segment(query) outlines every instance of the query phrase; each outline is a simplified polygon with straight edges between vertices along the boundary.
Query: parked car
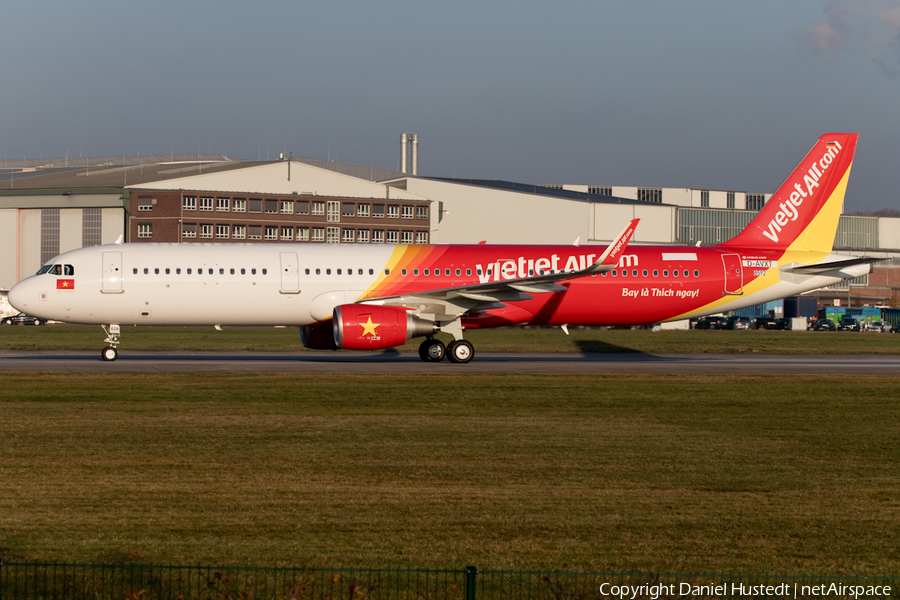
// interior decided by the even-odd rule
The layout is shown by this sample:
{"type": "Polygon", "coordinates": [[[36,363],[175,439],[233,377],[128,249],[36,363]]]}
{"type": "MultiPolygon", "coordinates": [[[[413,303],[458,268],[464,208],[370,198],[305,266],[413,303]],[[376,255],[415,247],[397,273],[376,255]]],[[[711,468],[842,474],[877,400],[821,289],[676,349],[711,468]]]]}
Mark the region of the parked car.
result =
{"type": "Polygon", "coordinates": [[[695,329],[723,329],[725,326],[726,318],[722,316],[708,316],[699,318],[695,329]]]}
{"type": "Polygon", "coordinates": [[[878,320],[867,323],[866,331],[879,332],[891,332],[892,328],[891,324],[887,322],[882,320],[878,320]]]}
{"type": "Polygon", "coordinates": [[[22,313],[1,319],[0,320],[0,324],[7,325],[12,325],[16,324],[21,325],[41,325],[46,324],[47,320],[22,313]]]}
{"type": "Polygon", "coordinates": [[[757,317],[753,322],[752,329],[768,329],[767,325],[774,320],[770,317],[766,316],[764,317],[757,317]]]}
{"type": "Polygon", "coordinates": [[[751,321],[749,317],[739,316],[732,316],[727,318],[723,329],[736,330],[750,330],[751,321]]]}
{"type": "Polygon", "coordinates": [[[815,321],[812,326],[811,329],[815,331],[836,331],[836,326],[833,320],[829,318],[820,318],[815,321]]]}
{"type": "Polygon", "coordinates": [[[840,321],[837,326],[839,331],[860,331],[861,329],[860,322],[854,317],[846,314],[842,316],[840,321]]]}

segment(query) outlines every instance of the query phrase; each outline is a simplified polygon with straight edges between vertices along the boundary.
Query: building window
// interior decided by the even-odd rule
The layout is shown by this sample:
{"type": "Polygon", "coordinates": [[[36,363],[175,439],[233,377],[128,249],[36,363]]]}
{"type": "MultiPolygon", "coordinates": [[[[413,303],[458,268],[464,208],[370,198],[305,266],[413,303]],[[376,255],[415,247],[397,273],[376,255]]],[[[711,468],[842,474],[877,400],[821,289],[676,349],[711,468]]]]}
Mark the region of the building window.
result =
{"type": "Polygon", "coordinates": [[[368,218],[370,215],[370,205],[366,204],[359,204],[357,208],[357,217],[363,217],[368,218]]]}
{"type": "Polygon", "coordinates": [[[246,227],[243,225],[233,225],[232,235],[233,239],[244,239],[246,235],[246,227]]]}
{"type": "Polygon", "coordinates": [[[701,207],[708,208],[709,206],[709,191],[707,190],[701,190],[701,207]]]}
{"type": "Polygon", "coordinates": [[[747,194],[746,199],[747,206],[745,207],[749,210],[753,210],[757,211],[762,210],[765,203],[765,194],[747,194]]]}
{"type": "Polygon", "coordinates": [[[341,243],[353,243],[354,239],[355,229],[343,229],[341,233],[341,243]]]}
{"type": "Polygon", "coordinates": [[[296,210],[297,214],[302,215],[309,215],[309,201],[296,201],[296,210]]]}
{"type": "Polygon", "coordinates": [[[399,206],[395,205],[387,205],[387,218],[399,218],[399,206]]]}
{"type": "Polygon", "coordinates": [[[260,240],[262,237],[262,226],[258,225],[252,225],[247,229],[249,229],[248,234],[248,239],[253,240],[260,240]]]}
{"type": "Polygon", "coordinates": [[[236,198],[232,200],[232,212],[246,212],[246,203],[245,199],[236,198]]]}
{"type": "Polygon", "coordinates": [[[384,230],[372,230],[372,243],[384,243],[384,230]]]}
{"type": "Polygon", "coordinates": [[[336,201],[327,201],[327,222],[340,222],[341,211],[340,207],[341,203],[336,201]]]}
{"type": "Polygon", "coordinates": [[[612,196],[612,190],[611,186],[590,186],[588,190],[589,194],[605,196],[612,196]]]}
{"type": "Polygon", "coordinates": [[[399,232],[395,231],[387,231],[386,242],[389,244],[397,244],[399,239],[399,232]]]}
{"type": "Polygon", "coordinates": [[[402,206],[402,218],[407,219],[413,219],[414,211],[414,206],[402,206]]]}
{"type": "Polygon", "coordinates": [[[265,202],[265,212],[268,214],[278,214],[278,201],[274,200],[266,199],[265,202]]]}
{"type": "Polygon", "coordinates": [[[216,225],[216,239],[228,239],[229,237],[230,228],[229,225],[216,225]]]}
{"type": "Polygon", "coordinates": [[[428,206],[416,206],[416,219],[428,219],[428,206]]]}
{"type": "Polygon", "coordinates": [[[148,224],[140,223],[138,226],[138,238],[152,238],[152,224],[148,224]]]}
{"type": "Polygon", "coordinates": [[[84,247],[99,245],[102,243],[102,208],[84,208],[82,216],[82,243],[84,247]]]}
{"type": "Polygon", "coordinates": [[[385,204],[372,204],[372,218],[384,218],[385,214],[385,204]]]}
{"type": "Polygon", "coordinates": [[[278,226],[265,226],[265,240],[278,240],[278,226]]]}
{"type": "Polygon", "coordinates": [[[326,243],[333,244],[340,243],[340,228],[336,227],[327,227],[327,238],[326,243]]]}
{"type": "Polygon", "coordinates": [[[361,229],[357,231],[357,243],[369,243],[369,231],[361,229]]]}
{"type": "Polygon", "coordinates": [[[637,199],[641,202],[661,204],[662,188],[637,188],[637,199]]]}
{"type": "Polygon", "coordinates": [[[428,242],[428,232],[427,232],[419,231],[421,232],[416,232],[416,243],[419,244],[427,244],[428,242]]]}
{"type": "Polygon", "coordinates": [[[184,223],[182,226],[182,238],[196,238],[197,225],[193,224],[184,223]]]}
{"type": "Polygon", "coordinates": [[[249,199],[248,204],[248,212],[253,213],[262,213],[262,199],[249,199]]]}
{"type": "Polygon", "coordinates": [[[213,211],[213,198],[209,197],[201,197],[199,200],[199,210],[204,211],[213,211]]]}
{"type": "Polygon", "coordinates": [[[138,211],[152,211],[153,206],[156,202],[155,198],[147,197],[143,197],[138,199],[138,211]]]}
{"type": "Polygon", "coordinates": [[[309,228],[305,227],[298,227],[296,233],[297,237],[297,241],[309,241],[309,228]]]}
{"type": "Polygon", "coordinates": [[[293,239],[293,235],[294,229],[293,227],[281,227],[281,239],[289,241],[293,239]]]}
{"type": "Polygon", "coordinates": [[[200,238],[213,238],[213,225],[209,224],[202,224],[200,227],[200,238]]]}
{"type": "Polygon", "coordinates": [[[190,211],[196,210],[196,197],[190,196],[184,196],[183,199],[182,209],[185,210],[192,210],[190,211]]]}
{"type": "Polygon", "coordinates": [[[294,205],[293,201],[281,201],[281,214],[293,214],[294,210],[294,205]]]}
{"type": "Polygon", "coordinates": [[[216,198],[216,210],[219,212],[229,212],[229,198],[216,198]]]}
{"type": "Polygon", "coordinates": [[[311,237],[311,242],[323,242],[325,238],[323,233],[325,233],[323,228],[312,228],[311,237]]]}
{"type": "Polygon", "coordinates": [[[413,244],[413,232],[409,231],[403,231],[401,234],[401,243],[406,244],[413,244]]]}
{"type": "Polygon", "coordinates": [[[726,207],[730,209],[734,209],[735,207],[735,193],[733,192],[727,192],[726,196],[727,200],[727,204],[726,207]]]}
{"type": "Polygon", "coordinates": [[[312,204],[311,210],[311,214],[317,216],[321,216],[325,214],[325,203],[323,202],[314,201],[310,203],[312,204]]]}
{"type": "Polygon", "coordinates": [[[341,215],[344,217],[354,217],[356,213],[356,207],[355,203],[347,202],[343,202],[341,205],[341,215]]]}

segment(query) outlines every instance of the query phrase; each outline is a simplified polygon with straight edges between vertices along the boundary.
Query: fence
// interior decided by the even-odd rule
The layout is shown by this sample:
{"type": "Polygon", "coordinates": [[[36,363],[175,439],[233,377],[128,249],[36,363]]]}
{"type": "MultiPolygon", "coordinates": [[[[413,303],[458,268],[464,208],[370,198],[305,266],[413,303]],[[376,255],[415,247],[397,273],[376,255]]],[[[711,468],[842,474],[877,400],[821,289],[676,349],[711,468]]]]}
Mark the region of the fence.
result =
{"type": "Polygon", "coordinates": [[[872,577],[703,575],[603,573],[479,571],[474,567],[457,570],[423,570],[275,568],[19,563],[0,563],[0,599],[169,600],[295,599],[400,600],[412,599],[459,600],[493,599],[542,600],[617,598],[660,600],[674,598],[900,598],[900,576],[872,577]]]}

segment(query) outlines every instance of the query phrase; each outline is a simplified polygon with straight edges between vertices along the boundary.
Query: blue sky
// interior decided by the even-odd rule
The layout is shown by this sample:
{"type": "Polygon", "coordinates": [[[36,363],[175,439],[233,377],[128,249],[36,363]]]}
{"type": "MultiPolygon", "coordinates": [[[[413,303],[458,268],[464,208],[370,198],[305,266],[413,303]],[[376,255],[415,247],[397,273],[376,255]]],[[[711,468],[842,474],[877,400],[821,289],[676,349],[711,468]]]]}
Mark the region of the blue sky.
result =
{"type": "Polygon", "coordinates": [[[0,158],[21,158],[214,152],[249,160],[281,153],[398,169],[400,133],[416,132],[420,140],[420,175],[513,180],[526,183],[568,183],[708,188],[772,193],[820,135],[828,131],[859,131],[861,138],[847,196],[847,211],[900,208],[895,180],[900,119],[900,0],[714,2],[710,1],[578,2],[345,2],[278,1],[255,4],[225,0],[218,2],[17,2],[5,7],[0,49],[0,158]]]}

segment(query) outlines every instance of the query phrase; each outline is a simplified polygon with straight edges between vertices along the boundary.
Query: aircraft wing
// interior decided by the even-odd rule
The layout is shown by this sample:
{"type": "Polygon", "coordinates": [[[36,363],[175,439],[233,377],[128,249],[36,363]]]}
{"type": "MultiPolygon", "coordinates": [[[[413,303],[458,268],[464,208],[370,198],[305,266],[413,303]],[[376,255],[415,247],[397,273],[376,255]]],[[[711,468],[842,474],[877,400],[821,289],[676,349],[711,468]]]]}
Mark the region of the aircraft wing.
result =
{"type": "Polygon", "coordinates": [[[503,307],[503,303],[532,299],[532,294],[561,292],[568,289],[558,283],[610,271],[615,268],[624,253],[640,219],[634,219],[610,244],[597,260],[587,268],[581,270],[559,271],[554,273],[501,281],[497,281],[431,290],[410,294],[361,300],[360,303],[399,306],[417,306],[422,313],[437,315],[436,320],[445,320],[449,316],[455,317],[476,308],[483,309],[503,307]]]}

